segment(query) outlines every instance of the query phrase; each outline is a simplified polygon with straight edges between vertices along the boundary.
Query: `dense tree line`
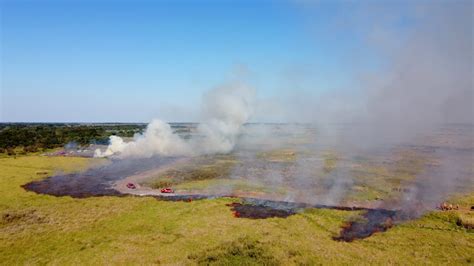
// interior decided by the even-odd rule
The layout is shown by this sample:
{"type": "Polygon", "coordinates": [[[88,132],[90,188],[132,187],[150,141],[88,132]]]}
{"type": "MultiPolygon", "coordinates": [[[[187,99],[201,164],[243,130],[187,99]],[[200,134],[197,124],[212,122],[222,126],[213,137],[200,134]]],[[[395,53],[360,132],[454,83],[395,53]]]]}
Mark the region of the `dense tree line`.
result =
{"type": "Polygon", "coordinates": [[[106,145],[109,135],[117,135],[125,137],[132,137],[134,134],[142,131],[145,125],[111,124],[112,125],[102,124],[11,124],[0,124],[0,153],[7,151],[9,154],[13,154],[15,148],[22,147],[24,152],[35,152],[41,149],[47,149],[61,147],[68,143],[74,142],[80,145],[86,145],[92,143],[102,143],[106,145]]]}

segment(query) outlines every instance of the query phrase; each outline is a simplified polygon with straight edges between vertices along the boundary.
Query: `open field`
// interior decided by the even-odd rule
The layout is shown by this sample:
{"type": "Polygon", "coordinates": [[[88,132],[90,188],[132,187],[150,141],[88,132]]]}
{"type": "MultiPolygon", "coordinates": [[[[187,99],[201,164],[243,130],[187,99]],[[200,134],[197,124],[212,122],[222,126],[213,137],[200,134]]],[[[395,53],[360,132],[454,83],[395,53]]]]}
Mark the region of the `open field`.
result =
{"type": "Polygon", "coordinates": [[[474,23],[474,0],[377,0],[177,1],[0,1],[0,265],[366,265],[474,265],[474,23]]]}
{"type": "Polygon", "coordinates": [[[383,233],[377,233],[368,238],[349,243],[332,240],[339,233],[341,225],[350,217],[355,216],[357,212],[337,210],[309,209],[285,218],[253,219],[235,218],[227,204],[239,200],[230,198],[181,202],[162,201],[147,197],[93,197],[81,199],[41,195],[25,191],[21,185],[61,171],[65,172],[78,171],[97,163],[96,159],[62,157],[24,156],[26,157],[0,159],[0,210],[1,214],[0,233],[0,261],[4,264],[78,264],[112,263],[125,264],[157,264],[258,263],[270,264],[363,263],[385,264],[390,263],[417,264],[433,263],[470,264],[474,262],[474,232],[460,224],[460,220],[466,222],[473,217],[469,208],[474,202],[474,194],[460,196],[450,201],[460,205],[460,210],[430,212],[418,219],[402,223],[383,233]]]}

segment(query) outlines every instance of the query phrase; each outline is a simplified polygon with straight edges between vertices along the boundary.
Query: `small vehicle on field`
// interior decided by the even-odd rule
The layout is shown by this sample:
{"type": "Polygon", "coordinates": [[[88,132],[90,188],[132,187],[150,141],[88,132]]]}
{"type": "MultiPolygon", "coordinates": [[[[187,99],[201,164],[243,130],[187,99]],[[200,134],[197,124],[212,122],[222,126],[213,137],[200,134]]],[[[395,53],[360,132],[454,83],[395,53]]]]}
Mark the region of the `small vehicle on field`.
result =
{"type": "Polygon", "coordinates": [[[162,190],[161,188],[161,193],[174,193],[174,190],[170,188],[163,188],[162,190]]]}

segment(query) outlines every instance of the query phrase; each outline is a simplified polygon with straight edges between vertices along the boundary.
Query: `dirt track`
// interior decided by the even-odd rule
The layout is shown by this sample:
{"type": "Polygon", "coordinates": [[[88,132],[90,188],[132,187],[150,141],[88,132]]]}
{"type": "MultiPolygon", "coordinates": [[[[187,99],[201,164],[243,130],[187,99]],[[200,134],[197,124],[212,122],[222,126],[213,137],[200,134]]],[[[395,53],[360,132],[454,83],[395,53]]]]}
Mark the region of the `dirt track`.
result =
{"type": "Polygon", "coordinates": [[[161,193],[160,190],[145,186],[139,185],[144,181],[152,176],[156,176],[174,167],[178,164],[185,162],[189,160],[189,158],[182,158],[175,161],[175,162],[146,171],[126,177],[123,179],[117,181],[113,184],[112,188],[123,194],[129,194],[141,196],[151,195],[152,196],[170,196],[177,195],[174,193],[161,193]],[[129,182],[133,184],[137,187],[135,189],[131,189],[126,186],[129,182]]]}

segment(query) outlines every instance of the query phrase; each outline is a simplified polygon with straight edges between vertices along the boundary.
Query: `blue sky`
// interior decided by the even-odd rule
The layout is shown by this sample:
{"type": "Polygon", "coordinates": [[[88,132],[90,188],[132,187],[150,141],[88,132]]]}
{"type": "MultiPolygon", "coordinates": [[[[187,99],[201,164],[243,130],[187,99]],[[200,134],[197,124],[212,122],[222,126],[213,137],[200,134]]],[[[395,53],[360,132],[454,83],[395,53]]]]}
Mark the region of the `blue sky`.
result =
{"type": "Polygon", "coordinates": [[[359,10],[346,1],[323,2],[316,5],[290,1],[89,1],[14,1],[2,0],[1,5],[2,54],[1,61],[2,77],[0,121],[49,122],[77,121],[82,122],[146,122],[155,117],[170,121],[195,121],[202,93],[230,79],[238,69],[246,69],[248,82],[256,88],[259,99],[271,99],[299,90],[312,94],[354,86],[352,80],[361,68],[370,69],[378,64],[378,59],[364,42],[363,33],[350,23],[366,23],[349,19],[359,10]]]}

